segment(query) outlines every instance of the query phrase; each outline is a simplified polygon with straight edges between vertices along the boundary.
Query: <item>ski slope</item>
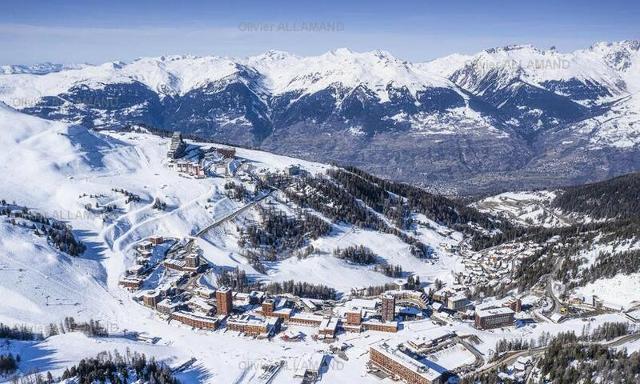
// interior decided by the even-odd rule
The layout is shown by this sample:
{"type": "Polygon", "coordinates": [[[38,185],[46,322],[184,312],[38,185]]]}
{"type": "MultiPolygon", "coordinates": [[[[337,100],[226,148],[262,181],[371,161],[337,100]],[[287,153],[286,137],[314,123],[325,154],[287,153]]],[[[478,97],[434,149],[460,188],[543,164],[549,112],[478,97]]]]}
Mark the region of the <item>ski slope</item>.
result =
{"type": "MultiPolygon", "coordinates": [[[[132,263],[131,248],[138,241],[155,234],[179,239],[193,234],[242,207],[242,203],[230,199],[223,193],[225,178],[194,179],[182,176],[166,166],[167,139],[143,133],[89,131],[77,126],[47,121],[19,113],[0,104],[0,146],[9,149],[0,153],[0,198],[18,203],[71,224],[77,237],[87,245],[87,251],[80,257],[73,258],[58,251],[31,230],[0,220],[0,322],[11,324],[30,324],[39,330],[70,315],[81,321],[100,320],[115,336],[97,340],[77,333],[62,334],[37,342],[0,343],[0,353],[19,353],[23,357],[22,372],[41,370],[61,374],[66,367],[101,351],[136,351],[154,356],[175,367],[195,357],[195,364],[177,376],[186,382],[227,383],[256,383],[262,363],[283,361],[284,366],[272,383],[300,382],[294,376],[296,369],[316,353],[328,353],[330,345],[312,340],[310,336],[314,331],[303,327],[289,327],[308,336],[303,341],[291,344],[278,338],[268,341],[243,337],[224,329],[213,332],[198,331],[159,319],[154,311],[132,301],[129,292],[116,285],[124,270],[132,263]],[[161,339],[154,345],[119,336],[126,331],[142,332],[161,339]],[[94,214],[84,207],[114,205],[118,209],[108,214],[94,214]],[[114,189],[123,189],[140,197],[140,202],[126,202],[124,195],[114,189]],[[153,209],[156,197],[167,203],[167,210],[153,209]]],[[[462,235],[419,215],[413,219],[421,223],[412,235],[433,247],[437,257],[432,261],[419,260],[410,255],[408,246],[394,236],[335,224],[330,234],[312,242],[319,254],[301,260],[291,258],[268,264],[267,275],[257,273],[242,256],[238,244],[237,226],[255,218],[256,211],[249,209],[196,239],[207,259],[217,266],[244,269],[251,278],[270,281],[298,280],[328,285],[346,293],[353,287],[385,284],[393,279],[364,267],[356,267],[334,257],[331,251],[339,246],[366,245],[390,264],[400,264],[405,271],[413,271],[424,281],[452,281],[452,273],[464,268],[458,256],[448,250],[463,241],[462,235]]],[[[365,373],[369,345],[385,340],[400,342],[412,337],[429,334],[436,325],[429,320],[410,323],[405,331],[395,334],[368,332],[366,337],[340,336],[353,345],[346,353],[347,361],[333,355],[321,380],[331,383],[380,383],[379,379],[365,373]]],[[[238,147],[236,154],[258,169],[282,170],[295,163],[312,174],[322,173],[330,166],[238,147]]],[[[500,337],[537,337],[543,330],[554,331],[580,328],[583,322],[576,320],[554,328],[550,325],[522,329],[515,332],[477,331],[468,323],[447,326],[466,333],[477,333],[482,341],[478,348],[487,355],[500,337]]],[[[287,210],[286,204],[270,196],[265,202],[287,210]]],[[[622,318],[617,315],[606,315],[601,321],[622,318]]],[[[448,362],[457,356],[447,356],[448,362]]]]}

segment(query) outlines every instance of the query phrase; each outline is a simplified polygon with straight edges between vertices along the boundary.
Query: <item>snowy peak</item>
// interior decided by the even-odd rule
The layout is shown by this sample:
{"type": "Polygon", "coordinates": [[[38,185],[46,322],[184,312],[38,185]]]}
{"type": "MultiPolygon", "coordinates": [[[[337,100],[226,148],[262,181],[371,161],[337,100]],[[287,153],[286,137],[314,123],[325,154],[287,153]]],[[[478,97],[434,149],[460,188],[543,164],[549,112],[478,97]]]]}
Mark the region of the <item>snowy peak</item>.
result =
{"type": "Polygon", "coordinates": [[[413,65],[396,58],[388,52],[380,50],[360,53],[344,48],[340,48],[318,56],[310,57],[300,57],[277,51],[249,58],[245,63],[263,74],[273,94],[277,95],[292,92],[297,92],[301,94],[312,94],[337,84],[345,88],[353,89],[362,84],[376,92],[381,100],[389,100],[385,90],[388,84],[394,84],[398,87],[408,87],[414,95],[418,90],[430,87],[442,87],[455,88],[453,84],[440,76],[426,73],[413,65]]]}
{"type": "Polygon", "coordinates": [[[629,51],[640,51],[640,40],[624,40],[617,42],[600,42],[596,43],[590,47],[591,50],[596,51],[626,50],[629,51]]]}
{"type": "MultiPolygon", "coordinates": [[[[233,144],[256,146],[297,156],[355,164],[373,164],[369,170],[384,169],[382,174],[407,181],[424,181],[425,175],[457,173],[457,178],[467,184],[469,169],[486,166],[487,172],[513,170],[528,166],[537,157],[555,164],[590,163],[570,167],[588,175],[596,160],[578,156],[579,150],[632,150],[640,144],[639,108],[640,76],[638,41],[625,41],[616,43],[598,43],[589,48],[567,53],[525,45],[516,45],[485,50],[474,55],[452,55],[425,63],[411,63],[382,50],[359,52],[341,48],[315,56],[304,57],[276,50],[245,58],[206,56],[165,56],[140,58],[129,63],[117,62],[83,66],[37,75],[26,73],[0,75],[0,100],[20,111],[47,119],[69,122],[91,128],[119,128],[133,124],[186,133],[233,144]],[[392,147],[393,161],[375,148],[392,147]],[[571,150],[550,151],[567,145],[571,150]]],[[[625,171],[638,161],[633,159],[623,163],[625,171]]],[[[449,178],[437,181],[449,185],[449,178]]],[[[477,184],[491,183],[485,179],[477,184]]]]}
{"type": "Polygon", "coordinates": [[[465,89],[474,90],[485,77],[491,76],[500,82],[499,86],[507,86],[513,79],[519,79],[542,87],[545,81],[568,81],[574,78],[584,83],[595,82],[617,92],[624,88],[620,84],[622,72],[627,72],[638,59],[639,41],[628,40],[614,43],[598,43],[587,49],[563,54],[553,49],[541,50],[531,45],[512,45],[488,49],[472,56],[455,54],[425,63],[411,63],[397,58],[386,51],[355,52],[347,48],[339,48],[318,56],[300,57],[284,51],[271,50],[259,55],[241,59],[206,56],[176,55],[137,59],[129,63],[115,62],[98,65],[66,66],[48,63],[32,66],[1,66],[0,73],[12,75],[21,74],[36,74],[48,77],[47,81],[33,81],[38,95],[53,96],[60,88],[92,79],[105,83],[139,81],[153,90],[181,94],[228,76],[237,71],[238,65],[252,67],[263,75],[273,94],[280,94],[295,90],[310,94],[326,84],[341,83],[348,88],[363,83],[376,90],[392,82],[413,90],[428,87],[453,87],[448,78],[465,85],[465,89]],[[45,83],[55,83],[61,86],[48,88],[45,83]]]}
{"type": "MultiPolygon", "coordinates": [[[[573,100],[580,103],[603,103],[624,96],[629,87],[634,88],[640,81],[640,77],[627,72],[638,60],[638,41],[623,41],[615,43],[597,43],[590,48],[563,54],[554,49],[541,50],[529,45],[520,45],[489,49],[471,57],[463,62],[448,62],[459,67],[455,70],[449,69],[447,73],[454,82],[473,92],[483,91],[481,85],[489,81],[494,88],[505,87],[518,80],[549,90],[563,96],[568,96],[573,100]],[[573,88],[573,96],[567,88],[573,88]]],[[[438,67],[437,62],[433,64],[425,63],[426,67],[438,67]]]]}
{"type": "Polygon", "coordinates": [[[246,60],[249,62],[272,62],[281,61],[289,59],[299,59],[299,57],[290,53],[285,51],[277,50],[272,49],[262,54],[250,57],[246,60]]]}
{"type": "Polygon", "coordinates": [[[509,45],[501,47],[492,48],[484,50],[484,52],[491,54],[502,52],[526,51],[531,52],[542,52],[530,44],[515,44],[513,45],[509,45]]]}
{"type": "Polygon", "coordinates": [[[25,74],[42,75],[55,72],[59,72],[63,70],[81,68],[87,65],[82,64],[78,65],[68,65],[52,63],[47,62],[31,65],[6,65],[0,66],[0,75],[19,74],[25,74]]]}
{"type": "MultiPolygon", "coordinates": [[[[381,100],[386,100],[385,87],[392,83],[400,87],[407,86],[414,94],[419,90],[429,87],[455,87],[451,82],[436,74],[431,74],[417,68],[412,64],[398,59],[386,51],[379,50],[360,53],[344,48],[340,48],[315,57],[300,57],[286,52],[274,50],[244,59],[238,59],[210,56],[203,57],[191,56],[168,56],[140,58],[129,63],[113,62],[89,66],[62,67],[40,71],[41,78],[19,78],[7,77],[0,80],[3,90],[1,100],[20,98],[36,99],[45,96],[55,96],[79,84],[87,84],[91,87],[96,87],[100,84],[123,84],[139,82],[155,92],[166,95],[182,95],[244,71],[255,71],[259,77],[264,77],[264,84],[273,96],[289,92],[299,92],[303,94],[313,94],[335,83],[347,88],[354,88],[362,83],[378,93],[381,100]]],[[[7,74],[35,74],[35,69],[17,68],[2,69],[7,74]]]]}

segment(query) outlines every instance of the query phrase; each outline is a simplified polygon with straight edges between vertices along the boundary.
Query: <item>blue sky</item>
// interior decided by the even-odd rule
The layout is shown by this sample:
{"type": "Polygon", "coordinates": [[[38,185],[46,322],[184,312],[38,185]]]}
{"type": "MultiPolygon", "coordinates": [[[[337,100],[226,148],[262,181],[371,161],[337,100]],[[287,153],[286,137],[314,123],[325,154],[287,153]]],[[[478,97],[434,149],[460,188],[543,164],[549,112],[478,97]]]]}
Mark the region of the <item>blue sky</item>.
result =
{"type": "Polygon", "coordinates": [[[577,1],[520,0],[430,1],[319,0],[315,1],[246,0],[224,1],[105,0],[101,1],[41,1],[21,0],[0,3],[0,64],[31,64],[39,62],[78,63],[82,62],[97,63],[116,60],[128,61],[137,57],[176,54],[244,56],[260,53],[269,49],[283,50],[302,55],[317,54],[341,47],[347,47],[356,51],[384,49],[401,58],[414,61],[423,61],[453,53],[473,53],[482,49],[510,44],[530,43],[541,48],[556,46],[561,52],[587,47],[594,42],[640,38],[640,4],[637,0],[577,1]]]}

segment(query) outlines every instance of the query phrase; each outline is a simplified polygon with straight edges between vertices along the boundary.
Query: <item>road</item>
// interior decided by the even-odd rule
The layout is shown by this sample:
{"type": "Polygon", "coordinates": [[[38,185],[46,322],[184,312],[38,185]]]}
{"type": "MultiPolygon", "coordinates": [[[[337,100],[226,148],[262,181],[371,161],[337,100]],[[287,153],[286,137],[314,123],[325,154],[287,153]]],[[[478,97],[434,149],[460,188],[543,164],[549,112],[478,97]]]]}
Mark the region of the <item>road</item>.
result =
{"type": "MultiPolygon", "coordinates": [[[[534,357],[544,353],[547,347],[545,346],[510,353],[493,362],[486,365],[475,371],[474,374],[483,373],[501,365],[509,365],[516,361],[519,357],[526,356],[530,356],[534,357]]],[[[608,347],[617,347],[630,342],[640,339],[640,334],[632,334],[619,337],[619,338],[606,342],[591,342],[594,344],[599,344],[608,347]]],[[[589,342],[585,342],[584,344],[589,344],[589,342]]]]}
{"type": "Polygon", "coordinates": [[[546,276],[546,284],[545,289],[547,294],[552,300],[553,306],[549,313],[559,313],[562,307],[562,303],[556,296],[553,290],[553,282],[554,282],[553,278],[562,265],[563,259],[559,257],[553,267],[551,272],[546,276]]]}

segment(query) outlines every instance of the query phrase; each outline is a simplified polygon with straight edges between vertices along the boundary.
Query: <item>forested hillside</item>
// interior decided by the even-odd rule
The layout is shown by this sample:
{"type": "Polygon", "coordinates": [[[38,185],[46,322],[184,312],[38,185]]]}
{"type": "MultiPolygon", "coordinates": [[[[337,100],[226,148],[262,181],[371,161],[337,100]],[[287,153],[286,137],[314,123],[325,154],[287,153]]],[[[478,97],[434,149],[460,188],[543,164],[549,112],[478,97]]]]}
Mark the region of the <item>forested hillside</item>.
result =
{"type": "Polygon", "coordinates": [[[568,212],[578,212],[597,219],[612,218],[638,218],[640,211],[640,173],[633,173],[602,182],[567,188],[552,202],[553,206],[568,212]]]}

